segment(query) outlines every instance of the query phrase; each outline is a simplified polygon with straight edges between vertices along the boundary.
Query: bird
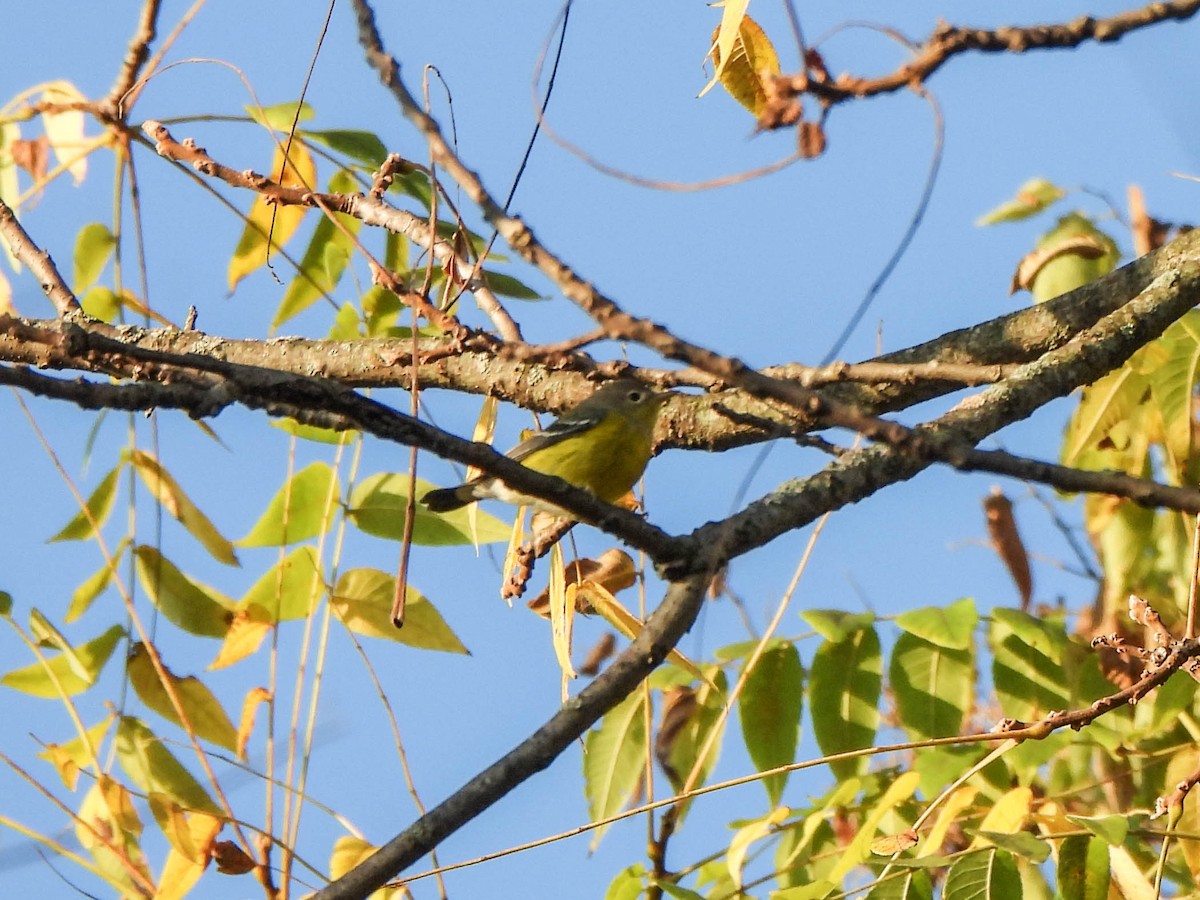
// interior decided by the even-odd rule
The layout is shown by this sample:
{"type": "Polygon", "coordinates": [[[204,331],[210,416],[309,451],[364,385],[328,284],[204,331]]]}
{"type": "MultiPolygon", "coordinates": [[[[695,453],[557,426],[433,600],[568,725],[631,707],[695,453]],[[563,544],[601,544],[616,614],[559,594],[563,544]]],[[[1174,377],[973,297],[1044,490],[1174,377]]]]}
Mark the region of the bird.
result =
{"type": "MultiPolygon", "coordinates": [[[[535,471],[556,476],[586,490],[605,502],[613,503],[629,492],[643,473],[652,455],[654,430],[661,406],[671,397],[671,392],[656,390],[632,378],[622,377],[606,384],[564,414],[543,431],[524,439],[505,455],[535,471]]],[[[563,518],[577,517],[550,502],[515,491],[499,479],[485,473],[458,486],[428,491],[421,501],[431,512],[440,513],[455,510],[481,499],[495,499],[519,505],[528,505],[563,518]]]]}

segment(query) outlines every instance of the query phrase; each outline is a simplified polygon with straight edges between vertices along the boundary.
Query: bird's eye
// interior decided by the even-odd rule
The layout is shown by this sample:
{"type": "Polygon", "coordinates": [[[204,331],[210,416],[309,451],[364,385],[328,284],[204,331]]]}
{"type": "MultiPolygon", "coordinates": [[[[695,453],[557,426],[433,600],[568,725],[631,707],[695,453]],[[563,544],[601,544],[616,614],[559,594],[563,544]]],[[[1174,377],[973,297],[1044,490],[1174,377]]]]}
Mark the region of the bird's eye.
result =
{"type": "Polygon", "coordinates": [[[629,392],[628,399],[635,403],[640,402],[644,399],[644,393],[639,390],[634,390],[629,392]]]}

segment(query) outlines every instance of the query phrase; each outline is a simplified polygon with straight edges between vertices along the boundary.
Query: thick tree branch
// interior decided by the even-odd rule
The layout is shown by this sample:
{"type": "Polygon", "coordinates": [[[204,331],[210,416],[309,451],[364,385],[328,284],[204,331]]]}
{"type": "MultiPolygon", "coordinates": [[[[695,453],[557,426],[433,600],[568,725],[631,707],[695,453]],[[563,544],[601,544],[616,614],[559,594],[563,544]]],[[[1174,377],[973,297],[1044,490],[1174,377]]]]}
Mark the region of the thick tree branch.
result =
{"type": "Polygon", "coordinates": [[[700,609],[719,555],[719,542],[714,545],[695,574],[682,581],[670,584],[663,600],[630,646],[602,673],[533,734],[387,843],[365,862],[315,894],[313,900],[347,900],[365,897],[437,846],[444,838],[466,824],[524,781],[545,768],[613,706],[632,691],[656,667],[690,627],[700,609]]]}
{"type": "Polygon", "coordinates": [[[13,210],[0,199],[0,236],[8,245],[14,256],[31,270],[39,280],[43,290],[61,317],[80,310],[79,304],[62,277],[49,254],[39,248],[18,221],[13,210]]]}

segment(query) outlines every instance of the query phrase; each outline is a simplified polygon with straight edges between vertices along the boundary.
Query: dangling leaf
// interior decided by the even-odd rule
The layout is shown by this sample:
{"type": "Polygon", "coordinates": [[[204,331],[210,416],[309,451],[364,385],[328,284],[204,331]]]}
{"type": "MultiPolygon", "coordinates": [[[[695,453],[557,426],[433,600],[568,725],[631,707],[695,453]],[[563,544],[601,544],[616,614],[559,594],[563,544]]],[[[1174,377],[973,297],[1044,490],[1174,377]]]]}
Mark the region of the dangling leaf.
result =
{"type": "Polygon", "coordinates": [[[73,289],[76,294],[81,294],[93,285],[112,255],[117,242],[115,237],[106,225],[97,222],[84,225],[77,236],[74,253],[74,282],[73,289]]]}
{"type": "Polygon", "coordinates": [[[142,451],[134,451],[128,456],[147,487],[168,513],[182,524],[186,530],[202,544],[215,559],[229,565],[239,565],[232,543],[222,536],[215,526],[194,504],[176,481],[153,457],[142,451]]]}
{"type": "MultiPolygon", "coordinates": [[[[749,674],[739,698],[739,716],[743,738],[752,761],[760,772],[793,763],[798,742],[803,693],[803,672],[798,652],[791,642],[779,642],[764,651],[749,674]]],[[[762,782],[772,807],[779,803],[787,778],[787,772],[766,777],[762,782]]]]}
{"type": "MultiPolygon", "coordinates": [[[[263,195],[257,195],[247,216],[247,223],[231,258],[227,278],[230,291],[234,291],[243,278],[265,265],[268,259],[267,236],[271,234],[274,249],[278,250],[286,245],[299,226],[307,210],[304,206],[268,204],[263,195]]],[[[314,189],[317,183],[315,164],[308,150],[300,142],[294,142],[290,148],[291,160],[285,168],[281,148],[276,148],[269,175],[272,180],[278,180],[281,186],[314,189]]]]}
{"type": "MultiPolygon", "coordinates": [[[[352,236],[357,234],[362,224],[360,219],[341,213],[331,213],[343,227],[339,228],[323,212],[300,262],[299,270],[290,283],[271,324],[272,331],[308,307],[322,296],[331,297],[354,250],[352,236]]],[[[356,181],[347,170],[339,170],[329,181],[329,191],[333,193],[350,193],[357,189],[356,181]]]]}
{"type": "MultiPolygon", "coordinates": [[[[195,676],[177,676],[165,669],[164,674],[195,735],[232,751],[237,746],[237,731],[214,694],[195,676]]],[[[167,690],[154,667],[147,648],[139,643],[134,645],[127,661],[128,678],[139,698],[151,709],[168,720],[183,727],[182,720],[167,690]]]]}

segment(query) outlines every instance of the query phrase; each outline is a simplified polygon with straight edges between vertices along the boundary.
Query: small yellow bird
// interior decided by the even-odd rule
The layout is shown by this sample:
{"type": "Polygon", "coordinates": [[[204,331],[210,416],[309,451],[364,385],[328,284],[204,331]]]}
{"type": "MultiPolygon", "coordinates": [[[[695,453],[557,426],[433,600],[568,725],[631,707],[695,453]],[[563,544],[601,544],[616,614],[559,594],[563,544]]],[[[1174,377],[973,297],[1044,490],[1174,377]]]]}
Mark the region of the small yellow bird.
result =
{"type": "MultiPolygon", "coordinates": [[[[658,391],[630,378],[621,378],[605,385],[564,414],[546,430],[528,437],[505,455],[542,474],[553,475],[589,491],[605,502],[613,503],[630,491],[645,469],[652,455],[654,429],[661,406],[670,398],[670,392],[658,391]]],[[[447,512],[481,499],[496,499],[519,505],[530,505],[557,516],[571,517],[566,511],[547,502],[515,491],[493,476],[484,475],[458,486],[430,491],[422,497],[422,503],[433,512],[447,512]]]]}

